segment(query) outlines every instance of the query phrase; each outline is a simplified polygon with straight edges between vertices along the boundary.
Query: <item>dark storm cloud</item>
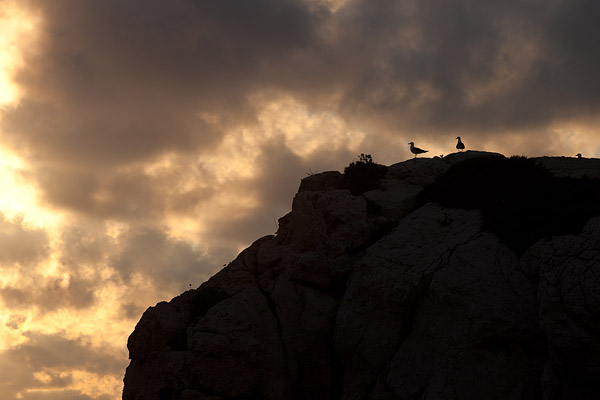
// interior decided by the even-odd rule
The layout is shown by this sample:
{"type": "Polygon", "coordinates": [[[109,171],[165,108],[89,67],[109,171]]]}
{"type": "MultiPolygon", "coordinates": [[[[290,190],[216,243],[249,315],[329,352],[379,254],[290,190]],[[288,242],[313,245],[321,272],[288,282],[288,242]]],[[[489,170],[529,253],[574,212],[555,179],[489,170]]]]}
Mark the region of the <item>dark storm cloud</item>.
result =
{"type": "MultiPolygon", "coordinates": [[[[128,302],[123,304],[121,308],[121,312],[126,319],[136,320],[136,321],[140,319],[143,313],[147,307],[147,305],[139,304],[134,303],[136,302],[128,302]]],[[[194,288],[197,286],[195,284],[194,288]]]]}
{"type": "Polygon", "coordinates": [[[7,220],[1,212],[0,215],[0,268],[18,264],[25,266],[33,266],[39,262],[47,258],[49,254],[49,241],[47,233],[41,229],[35,229],[24,226],[22,219],[18,219],[7,220]]]}
{"type": "Polygon", "coordinates": [[[209,199],[214,195],[215,187],[211,185],[214,175],[202,170],[202,165],[188,157],[178,158],[176,163],[152,175],[139,166],[117,169],[99,170],[80,168],[75,164],[63,167],[41,167],[34,173],[22,174],[27,178],[35,180],[44,195],[43,200],[48,205],[99,218],[116,218],[125,220],[158,219],[168,212],[183,213],[191,211],[199,203],[209,199]]]}
{"type": "Polygon", "coordinates": [[[269,72],[278,67],[296,51],[310,45],[313,15],[294,1],[261,0],[250,2],[227,1],[215,2],[184,0],[167,3],[160,1],[82,1],[61,0],[33,2],[43,13],[45,20],[40,52],[28,59],[30,63],[19,75],[19,81],[27,92],[21,106],[7,115],[7,131],[20,131],[24,141],[44,156],[66,158],[82,163],[127,162],[172,150],[186,152],[210,145],[219,139],[220,131],[202,121],[198,114],[209,112],[228,117],[220,125],[228,125],[244,119],[252,111],[247,96],[270,81],[269,72]],[[34,114],[35,121],[28,120],[34,114]]]}
{"type": "Polygon", "coordinates": [[[19,287],[7,286],[0,289],[0,297],[3,301],[5,306],[12,309],[27,308],[32,306],[36,306],[40,312],[54,311],[58,309],[69,308],[85,308],[93,305],[95,298],[94,289],[100,282],[96,280],[84,279],[72,275],[69,281],[66,285],[58,279],[48,284],[43,284],[37,283],[30,287],[19,287]]]}
{"type": "Polygon", "coordinates": [[[60,250],[62,263],[68,266],[75,265],[90,265],[101,264],[107,256],[107,250],[115,245],[114,240],[107,234],[105,224],[87,224],[80,220],[77,225],[73,225],[64,227],[60,236],[60,250]]]}
{"type": "MultiPolygon", "coordinates": [[[[124,172],[122,167],[151,161],[165,154],[193,155],[210,153],[232,127],[255,126],[262,106],[282,94],[292,96],[313,109],[328,108],[354,126],[377,135],[403,135],[413,131],[433,137],[461,129],[484,138],[516,130],[538,132],[557,121],[595,116],[600,108],[600,53],[596,49],[600,36],[600,5],[593,0],[426,1],[354,0],[332,13],[320,2],[299,0],[218,1],[186,0],[173,1],[32,1],[28,3],[42,12],[44,19],[39,49],[26,54],[27,65],[17,75],[25,96],[18,107],[2,113],[3,138],[31,156],[33,174],[51,204],[98,216],[126,219],[159,218],[165,210],[192,211],[195,204],[211,196],[214,176],[197,177],[203,184],[169,199],[162,182],[133,167],[124,172]]],[[[299,165],[293,157],[279,161],[288,172],[299,165]]]]}
{"type": "Polygon", "coordinates": [[[28,333],[29,342],[21,345],[12,350],[15,356],[20,358],[39,370],[47,368],[81,369],[89,372],[101,374],[111,373],[119,368],[122,363],[115,359],[110,355],[102,353],[102,349],[96,349],[81,339],[67,339],[61,335],[55,334],[28,333]]]}
{"type": "Polygon", "coordinates": [[[29,1],[30,8],[40,11],[43,18],[39,47],[25,53],[26,66],[19,71],[18,79],[23,95],[18,106],[3,112],[1,123],[3,140],[29,159],[31,169],[29,177],[37,182],[48,204],[96,216],[129,219],[160,217],[165,209],[186,212],[210,193],[202,184],[173,196],[166,193],[164,186],[131,164],[147,162],[168,153],[197,154],[212,150],[229,127],[255,123],[256,106],[250,97],[265,89],[279,90],[280,85],[273,81],[273,70],[293,68],[294,60],[302,50],[308,48],[314,37],[313,27],[320,14],[311,13],[300,3],[288,0],[281,1],[263,0],[248,2],[227,1],[215,2],[184,0],[167,3],[160,1],[29,1]]]}
{"type": "Polygon", "coordinates": [[[584,0],[543,2],[539,1],[443,1],[439,0],[394,2],[396,1],[356,1],[344,11],[344,19],[357,30],[352,37],[358,38],[359,55],[364,48],[370,56],[357,80],[349,83],[344,103],[346,113],[355,112],[358,120],[371,113],[378,117],[380,127],[390,129],[395,126],[426,129],[431,131],[461,128],[479,129],[482,135],[503,129],[539,127],[562,118],[585,117],[598,110],[600,103],[600,81],[594,71],[600,66],[600,57],[594,49],[600,37],[600,28],[596,21],[600,13],[598,2],[584,0]]]}
{"type": "Polygon", "coordinates": [[[168,231],[158,228],[137,227],[126,231],[119,238],[119,251],[112,256],[109,262],[111,267],[115,269],[127,283],[133,273],[140,273],[153,280],[156,285],[166,287],[175,285],[180,289],[185,289],[195,274],[202,274],[206,260],[202,260],[202,253],[186,241],[169,237],[168,231]]]}
{"type": "MultiPolygon", "coordinates": [[[[75,369],[100,374],[111,374],[123,368],[122,363],[109,354],[105,354],[101,349],[96,349],[82,340],[73,340],[67,339],[58,334],[27,333],[28,342],[13,348],[0,352],[0,391],[4,398],[17,398],[16,393],[21,391],[25,388],[34,389],[51,387],[57,389],[69,386],[72,382],[71,374],[67,372],[75,369]],[[50,381],[47,383],[43,383],[36,379],[33,373],[42,371],[46,373],[50,381]],[[54,371],[63,371],[67,374],[59,374],[54,371]]],[[[85,399],[89,397],[75,391],[58,391],[56,392],[29,392],[25,398],[56,399],[65,399],[70,398],[85,399]]]]}

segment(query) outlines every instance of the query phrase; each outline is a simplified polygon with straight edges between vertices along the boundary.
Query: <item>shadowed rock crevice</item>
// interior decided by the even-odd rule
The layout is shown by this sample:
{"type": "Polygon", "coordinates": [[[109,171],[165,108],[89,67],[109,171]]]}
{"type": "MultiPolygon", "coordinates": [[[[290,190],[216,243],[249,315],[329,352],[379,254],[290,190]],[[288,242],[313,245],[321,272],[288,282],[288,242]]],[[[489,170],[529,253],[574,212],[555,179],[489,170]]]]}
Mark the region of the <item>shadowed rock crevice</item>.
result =
{"type": "MultiPolygon", "coordinates": [[[[424,295],[427,291],[432,279],[433,275],[429,275],[428,278],[424,273],[416,288],[415,298],[413,304],[409,306],[409,314],[406,321],[407,329],[404,333],[399,336],[397,344],[393,352],[390,353],[390,357],[384,364],[377,375],[375,380],[368,386],[367,391],[369,399],[373,398],[377,387],[385,386],[390,373],[390,364],[399,350],[401,346],[411,334],[416,316],[421,304],[420,304],[424,295]]],[[[390,393],[386,390],[388,394],[390,393]]]]}
{"type": "Polygon", "coordinates": [[[495,399],[600,399],[600,237],[599,196],[600,160],[546,157],[538,159],[506,158],[498,154],[468,151],[441,158],[418,158],[386,167],[367,162],[356,172],[327,172],[303,178],[289,214],[280,219],[277,234],[260,238],[212,278],[197,288],[146,310],[128,341],[131,361],[125,376],[124,400],[324,399],[363,400],[491,398],[495,399]]]}
{"type": "MultiPolygon", "coordinates": [[[[289,374],[289,357],[285,347],[284,337],[283,335],[282,324],[277,312],[277,305],[265,288],[261,285],[256,276],[255,277],[255,283],[267,302],[271,314],[276,323],[277,333],[280,340],[280,349],[283,356],[283,373],[284,377],[283,392],[283,397],[289,397],[294,391],[293,382],[289,374]]],[[[252,396],[247,398],[253,398],[252,396]]]]}

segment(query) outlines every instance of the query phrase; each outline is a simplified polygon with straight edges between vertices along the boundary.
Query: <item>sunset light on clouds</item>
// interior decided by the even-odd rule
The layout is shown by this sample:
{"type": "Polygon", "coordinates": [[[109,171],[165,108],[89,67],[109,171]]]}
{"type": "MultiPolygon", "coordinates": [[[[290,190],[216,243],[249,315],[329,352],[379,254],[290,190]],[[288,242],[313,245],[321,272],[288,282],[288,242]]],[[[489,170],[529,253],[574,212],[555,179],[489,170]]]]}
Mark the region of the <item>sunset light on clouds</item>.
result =
{"type": "Polygon", "coordinates": [[[126,340],[145,309],[202,283],[256,239],[277,230],[275,221],[287,213],[301,178],[316,171],[341,170],[363,152],[372,154],[375,162],[390,164],[412,158],[407,143],[412,141],[432,156],[454,152],[455,137],[460,135],[468,148],[522,155],[600,156],[600,51],[600,3],[589,0],[562,1],[512,0],[508,1],[272,0],[238,1],[179,0],[171,2],[155,0],[0,0],[0,391],[2,399],[120,399],[124,371],[128,363],[126,340]]]}

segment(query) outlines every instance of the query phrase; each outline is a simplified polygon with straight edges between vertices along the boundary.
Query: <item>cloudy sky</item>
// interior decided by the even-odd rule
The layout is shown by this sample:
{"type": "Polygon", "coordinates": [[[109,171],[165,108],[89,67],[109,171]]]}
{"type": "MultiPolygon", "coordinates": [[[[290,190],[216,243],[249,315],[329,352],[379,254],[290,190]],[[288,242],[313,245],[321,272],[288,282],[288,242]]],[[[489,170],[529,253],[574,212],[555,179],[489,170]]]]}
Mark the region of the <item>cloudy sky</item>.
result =
{"type": "Polygon", "coordinates": [[[343,168],[361,152],[372,154],[375,161],[388,165],[412,157],[406,142],[413,141],[434,155],[453,153],[456,136],[460,135],[468,148],[523,155],[600,156],[600,2],[593,0],[0,0],[0,391],[2,399],[119,399],[127,360],[126,341],[144,309],[203,282],[258,237],[275,232],[275,220],[288,212],[300,179],[310,173],[343,168]]]}

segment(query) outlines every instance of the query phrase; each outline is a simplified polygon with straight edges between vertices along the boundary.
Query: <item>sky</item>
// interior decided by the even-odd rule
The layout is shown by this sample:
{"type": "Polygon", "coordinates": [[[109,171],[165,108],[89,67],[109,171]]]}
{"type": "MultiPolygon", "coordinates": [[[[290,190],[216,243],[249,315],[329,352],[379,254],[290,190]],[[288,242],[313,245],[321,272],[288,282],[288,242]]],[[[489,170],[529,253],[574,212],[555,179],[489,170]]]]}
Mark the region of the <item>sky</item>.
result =
{"type": "Polygon", "coordinates": [[[276,232],[276,220],[290,211],[292,199],[303,176],[329,170],[342,170],[361,153],[371,153],[374,161],[388,165],[412,158],[407,142],[413,141],[432,156],[452,153],[459,134],[468,149],[500,152],[507,155],[600,157],[600,2],[593,0],[191,0],[0,0],[0,391],[4,400],[117,400],[121,395],[123,374],[128,363],[126,340],[146,308],[203,283],[257,238],[276,232]]]}

